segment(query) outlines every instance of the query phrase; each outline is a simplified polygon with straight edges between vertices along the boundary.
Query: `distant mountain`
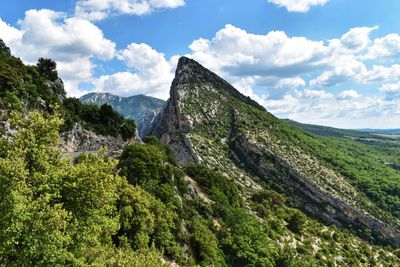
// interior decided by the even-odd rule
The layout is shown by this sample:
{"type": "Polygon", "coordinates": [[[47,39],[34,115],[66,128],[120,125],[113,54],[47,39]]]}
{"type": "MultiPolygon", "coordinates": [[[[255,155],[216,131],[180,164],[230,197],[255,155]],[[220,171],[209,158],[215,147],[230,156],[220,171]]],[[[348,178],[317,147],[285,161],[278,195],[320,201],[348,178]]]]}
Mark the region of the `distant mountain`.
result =
{"type": "Polygon", "coordinates": [[[159,114],[162,110],[166,102],[163,100],[143,95],[137,95],[129,97],[123,97],[115,95],[108,93],[90,93],[81,97],[80,100],[82,103],[91,104],[99,106],[106,104],[112,105],[113,109],[117,111],[126,117],[134,119],[136,122],[140,138],[147,135],[151,129],[151,127],[159,114]]]}

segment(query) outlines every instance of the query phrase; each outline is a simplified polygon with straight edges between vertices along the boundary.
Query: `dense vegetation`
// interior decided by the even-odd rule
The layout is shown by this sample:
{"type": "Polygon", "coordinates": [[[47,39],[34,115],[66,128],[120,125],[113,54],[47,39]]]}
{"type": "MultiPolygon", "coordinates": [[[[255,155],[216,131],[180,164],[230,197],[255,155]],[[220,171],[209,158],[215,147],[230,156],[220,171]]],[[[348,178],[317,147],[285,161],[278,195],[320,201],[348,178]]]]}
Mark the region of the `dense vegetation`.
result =
{"type": "Polygon", "coordinates": [[[125,118],[117,112],[109,105],[105,104],[100,107],[81,103],[77,98],[68,98],[63,101],[63,107],[65,123],[63,129],[68,130],[72,128],[75,123],[79,122],[83,122],[86,127],[93,130],[98,134],[116,136],[121,135],[126,140],[135,137],[136,126],[135,121],[125,118]]]}
{"type": "Polygon", "coordinates": [[[268,190],[255,191],[246,201],[243,197],[241,187],[220,174],[201,165],[188,165],[182,170],[171,161],[168,150],[153,137],[146,138],[147,144],[128,145],[118,160],[106,158],[102,153],[79,156],[75,162],[62,156],[57,144],[59,140],[58,129],[62,123],[58,116],[42,114],[35,111],[24,115],[13,111],[10,120],[10,127],[15,130],[4,133],[0,143],[0,211],[3,215],[0,228],[0,264],[10,266],[58,266],[63,265],[86,266],[145,266],[163,266],[163,258],[176,261],[182,266],[304,266],[333,265],[337,256],[346,265],[356,265],[383,261],[389,266],[397,261],[396,256],[389,256],[381,250],[370,246],[334,228],[326,227],[308,218],[296,209],[289,209],[283,196],[268,190]],[[203,190],[204,196],[200,195],[194,190],[203,190]],[[195,189],[193,181],[198,183],[199,188],[195,189]],[[193,180],[187,179],[186,172],[193,180]],[[318,249],[311,245],[316,244],[318,249]]]}
{"type": "MultiPolygon", "coordinates": [[[[0,265],[5,266],[91,266],[142,266],[143,261],[148,262],[148,266],[162,266],[159,254],[150,246],[142,246],[134,251],[129,244],[131,240],[125,232],[117,233],[121,229],[120,222],[129,210],[134,210],[136,203],[146,203],[142,206],[138,205],[143,213],[150,213],[151,206],[145,204],[155,201],[142,189],[128,184],[125,179],[113,172],[117,162],[103,157],[101,153],[94,155],[82,155],[74,165],[69,158],[63,158],[57,145],[59,141],[58,127],[63,123],[58,117],[43,115],[35,111],[24,115],[13,112],[10,119],[11,126],[15,131],[7,134],[8,138],[0,138],[0,200],[0,211],[2,215],[0,222],[0,265]],[[119,240],[117,246],[115,240],[119,240]]],[[[142,216],[146,226],[151,218],[142,216]]]]}

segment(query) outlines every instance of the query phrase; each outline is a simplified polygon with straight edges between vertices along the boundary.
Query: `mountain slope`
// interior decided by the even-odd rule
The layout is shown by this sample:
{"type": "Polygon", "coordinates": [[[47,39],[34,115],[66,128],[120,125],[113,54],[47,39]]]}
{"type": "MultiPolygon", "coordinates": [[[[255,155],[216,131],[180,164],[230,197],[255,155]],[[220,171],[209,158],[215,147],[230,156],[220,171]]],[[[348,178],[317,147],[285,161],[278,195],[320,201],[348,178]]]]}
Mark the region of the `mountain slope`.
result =
{"type": "MultiPolygon", "coordinates": [[[[246,188],[248,193],[257,188],[268,186],[285,194],[292,199],[293,203],[306,213],[327,223],[345,227],[365,238],[371,238],[378,242],[400,245],[399,217],[394,215],[391,208],[380,205],[379,201],[368,196],[352,183],[351,176],[338,172],[327,159],[322,159],[318,149],[333,149],[316,138],[308,135],[271,115],[255,102],[241,94],[225,81],[192,60],[184,57],[179,61],[175,79],[172,84],[170,97],[160,122],[153,131],[164,143],[170,145],[180,163],[200,162],[214,169],[218,169],[246,188]]],[[[393,206],[397,205],[398,197],[397,191],[387,193],[385,197],[394,199],[393,206]]]]}
{"type": "Polygon", "coordinates": [[[151,127],[164,106],[166,101],[159,99],[143,95],[137,95],[129,97],[122,97],[118,96],[108,93],[90,93],[81,97],[80,100],[82,103],[95,105],[100,106],[104,104],[109,104],[117,111],[123,115],[128,118],[134,119],[136,121],[139,134],[140,137],[144,137],[148,134],[151,129],[151,127]]]}

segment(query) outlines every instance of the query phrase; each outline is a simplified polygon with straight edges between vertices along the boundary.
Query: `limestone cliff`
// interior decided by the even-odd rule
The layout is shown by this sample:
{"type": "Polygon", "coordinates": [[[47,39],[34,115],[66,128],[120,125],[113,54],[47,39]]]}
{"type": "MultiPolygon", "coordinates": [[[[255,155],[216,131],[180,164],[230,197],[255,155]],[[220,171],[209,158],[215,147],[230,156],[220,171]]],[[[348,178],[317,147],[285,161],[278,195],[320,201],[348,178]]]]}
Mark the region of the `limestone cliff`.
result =
{"type": "Polygon", "coordinates": [[[126,143],[139,143],[142,141],[136,132],[136,137],[131,140],[125,141],[123,139],[120,135],[116,137],[99,135],[94,132],[90,130],[85,129],[80,123],[76,123],[72,129],[68,131],[61,134],[61,144],[63,152],[67,155],[72,155],[70,156],[75,157],[82,153],[93,153],[97,152],[103,148],[105,148],[108,150],[107,154],[111,156],[117,156],[121,153],[123,148],[126,143]]]}

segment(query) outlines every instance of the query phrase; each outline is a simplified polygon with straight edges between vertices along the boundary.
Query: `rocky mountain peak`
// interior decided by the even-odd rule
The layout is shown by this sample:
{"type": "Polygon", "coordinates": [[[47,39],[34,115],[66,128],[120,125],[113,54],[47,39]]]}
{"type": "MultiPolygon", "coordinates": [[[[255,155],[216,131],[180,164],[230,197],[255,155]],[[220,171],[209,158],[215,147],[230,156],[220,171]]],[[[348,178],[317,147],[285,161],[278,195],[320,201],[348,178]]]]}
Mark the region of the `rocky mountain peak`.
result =
{"type": "Polygon", "coordinates": [[[255,101],[246,96],[241,93],[229,83],[215,73],[204,67],[201,64],[194,60],[186,57],[181,57],[178,62],[178,64],[175,75],[175,78],[172,84],[170,95],[172,99],[177,92],[177,87],[180,91],[185,90],[200,89],[203,91],[210,91],[210,90],[224,94],[228,94],[234,97],[240,101],[242,101],[259,109],[264,110],[266,109],[260,105],[255,101]]]}
{"type": "Polygon", "coordinates": [[[176,68],[175,78],[174,82],[181,84],[185,84],[193,82],[210,81],[219,80],[223,81],[217,75],[204,67],[194,60],[186,57],[181,57],[178,62],[177,69],[176,68]]]}

